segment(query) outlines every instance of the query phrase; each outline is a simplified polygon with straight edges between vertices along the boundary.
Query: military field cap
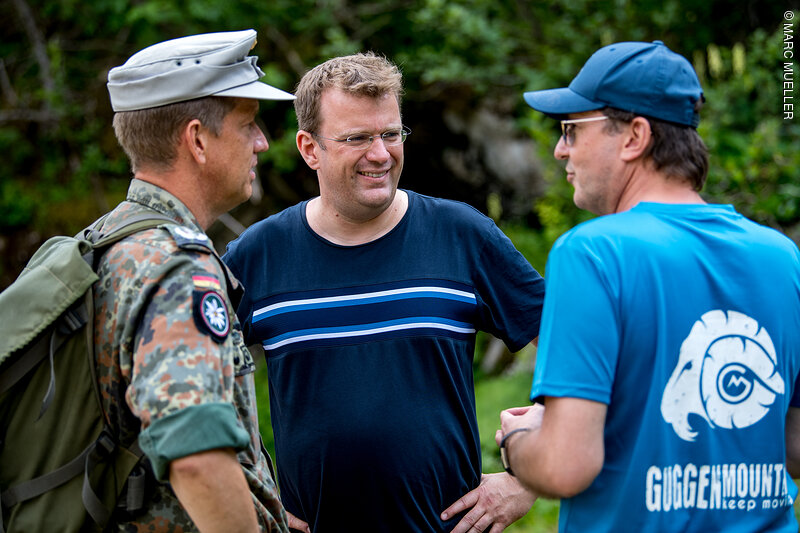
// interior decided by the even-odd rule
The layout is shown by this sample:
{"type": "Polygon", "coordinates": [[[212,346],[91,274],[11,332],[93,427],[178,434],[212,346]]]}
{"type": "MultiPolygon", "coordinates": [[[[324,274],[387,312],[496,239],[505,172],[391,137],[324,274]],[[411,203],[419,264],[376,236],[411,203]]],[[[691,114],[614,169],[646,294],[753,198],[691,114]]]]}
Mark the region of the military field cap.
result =
{"type": "Polygon", "coordinates": [[[257,31],[249,29],[241,31],[211,33],[183,37],[155,44],[136,53],[123,64],[110,70],[107,84],[113,110],[117,112],[146,109],[212,95],[267,100],[291,100],[295,98],[292,94],[258,81],[265,74],[257,65],[257,57],[247,55],[256,43],[257,31]]]}
{"type": "Polygon", "coordinates": [[[609,107],[682,125],[696,127],[699,122],[699,113],[695,110],[697,101],[703,98],[703,91],[692,65],[682,56],[672,51],[660,40],[651,43],[639,42],[621,42],[601,48],[590,57],[568,87],[524,93],[524,100],[533,108],[555,118],[561,118],[567,114],[584,112],[609,107]]]}

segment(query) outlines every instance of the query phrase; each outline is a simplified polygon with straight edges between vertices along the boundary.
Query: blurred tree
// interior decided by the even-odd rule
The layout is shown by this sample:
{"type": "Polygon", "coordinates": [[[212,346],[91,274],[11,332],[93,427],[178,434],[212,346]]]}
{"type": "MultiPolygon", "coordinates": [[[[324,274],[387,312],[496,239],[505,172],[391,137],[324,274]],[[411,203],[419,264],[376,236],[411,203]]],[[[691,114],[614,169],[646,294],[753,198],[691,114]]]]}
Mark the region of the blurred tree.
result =
{"type": "MultiPolygon", "coordinates": [[[[253,28],[260,32],[256,50],[268,82],[289,90],[309,67],[335,55],[371,49],[398,62],[406,75],[404,121],[414,130],[406,146],[406,164],[402,185],[426,193],[463,200],[502,221],[545,231],[547,242],[586,216],[571,207],[571,191],[549,153],[558,135],[554,122],[537,116],[522,103],[521,92],[567,84],[590,54],[600,46],[619,40],[661,40],[689,58],[701,58],[709,100],[701,130],[715,154],[707,195],[716,201],[731,201],[760,220],[786,229],[796,226],[797,194],[792,179],[798,156],[796,123],[782,122],[778,106],[780,36],[775,33],[785,10],[793,7],[795,0],[784,5],[716,0],[668,0],[655,4],[641,0],[563,0],[555,2],[516,0],[241,0],[234,2],[220,0],[8,0],[0,3],[0,152],[6,156],[0,174],[0,289],[14,278],[36,246],[49,235],[75,232],[124,196],[129,177],[128,165],[110,129],[112,115],[105,86],[107,71],[143,47],[162,40],[195,33],[253,28]]],[[[301,162],[294,147],[295,119],[289,106],[262,104],[262,118],[272,149],[260,159],[260,182],[264,191],[232,213],[244,225],[317,192],[315,176],[301,162]]],[[[211,234],[221,246],[235,234],[216,224],[211,234]]]]}
{"type": "Polygon", "coordinates": [[[796,172],[800,165],[800,125],[797,120],[785,120],[782,113],[783,95],[782,75],[784,59],[782,55],[783,41],[782,29],[773,32],[757,31],[747,39],[746,45],[739,43],[731,47],[709,46],[706,53],[708,69],[704,72],[707,104],[699,131],[706,141],[712,154],[710,176],[705,192],[710,201],[728,202],[756,221],[778,228],[800,243],[800,188],[796,172]]]}

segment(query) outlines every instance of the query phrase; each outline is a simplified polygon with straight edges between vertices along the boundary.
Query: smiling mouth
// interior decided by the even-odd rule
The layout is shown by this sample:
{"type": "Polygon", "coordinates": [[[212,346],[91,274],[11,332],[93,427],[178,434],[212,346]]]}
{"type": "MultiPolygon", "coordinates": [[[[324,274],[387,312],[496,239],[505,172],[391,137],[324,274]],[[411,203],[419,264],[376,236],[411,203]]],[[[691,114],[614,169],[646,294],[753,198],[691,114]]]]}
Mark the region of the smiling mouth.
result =
{"type": "Polygon", "coordinates": [[[388,172],[389,171],[384,171],[379,173],[367,172],[358,172],[363,176],[371,178],[379,178],[385,176],[388,172]]]}

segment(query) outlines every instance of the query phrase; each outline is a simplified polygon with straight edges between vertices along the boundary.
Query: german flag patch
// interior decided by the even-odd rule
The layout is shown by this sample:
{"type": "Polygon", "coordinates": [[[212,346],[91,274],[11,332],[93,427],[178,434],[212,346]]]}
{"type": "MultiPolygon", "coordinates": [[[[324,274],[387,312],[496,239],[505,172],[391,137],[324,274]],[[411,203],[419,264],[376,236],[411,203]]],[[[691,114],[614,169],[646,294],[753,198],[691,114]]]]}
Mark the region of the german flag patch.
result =
{"type": "Polygon", "coordinates": [[[206,274],[196,274],[192,276],[192,281],[195,289],[200,290],[212,290],[221,291],[221,285],[218,279],[212,275],[206,274]]]}

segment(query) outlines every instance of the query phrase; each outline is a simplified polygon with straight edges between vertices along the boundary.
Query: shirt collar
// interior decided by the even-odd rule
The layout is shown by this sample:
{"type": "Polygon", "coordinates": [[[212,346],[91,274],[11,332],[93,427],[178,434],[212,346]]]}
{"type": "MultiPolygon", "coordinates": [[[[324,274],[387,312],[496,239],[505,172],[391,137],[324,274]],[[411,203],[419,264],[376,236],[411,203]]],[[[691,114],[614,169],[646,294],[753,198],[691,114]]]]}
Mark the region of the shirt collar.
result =
{"type": "Polygon", "coordinates": [[[164,189],[151,183],[139,179],[133,178],[129,187],[126,200],[135,203],[145,206],[176,220],[180,224],[191,227],[201,232],[206,233],[200,225],[196,218],[186,206],[176,197],[164,189]]]}

